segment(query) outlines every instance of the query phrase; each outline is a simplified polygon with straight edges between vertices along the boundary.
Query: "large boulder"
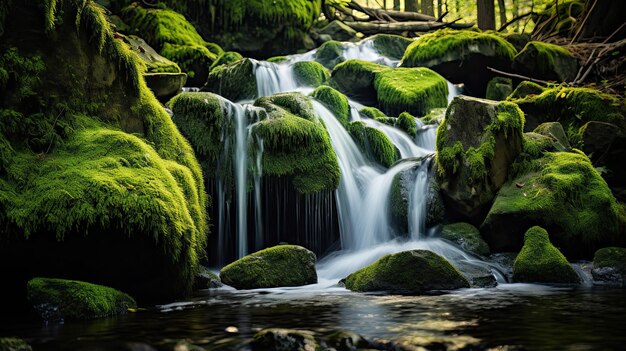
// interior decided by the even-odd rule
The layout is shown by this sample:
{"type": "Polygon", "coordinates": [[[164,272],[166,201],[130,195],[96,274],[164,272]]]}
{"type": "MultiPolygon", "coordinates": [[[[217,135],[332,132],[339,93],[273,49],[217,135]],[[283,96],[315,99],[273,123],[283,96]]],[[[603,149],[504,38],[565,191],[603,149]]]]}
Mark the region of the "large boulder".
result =
{"type": "Polygon", "coordinates": [[[572,259],[590,258],[596,249],[622,242],[626,239],[621,231],[624,224],[624,209],[616,201],[606,183],[587,157],[576,152],[545,152],[541,158],[532,160],[520,159],[514,166],[515,171],[511,176],[511,180],[502,187],[481,227],[481,233],[493,251],[498,252],[519,250],[522,246],[523,234],[529,228],[537,224],[551,233],[551,241],[572,259]]]}
{"type": "Polygon", "coordinates": [[[407,38],[402,36],[389,34],[377,34],[363,40],[369,40],[373,41],[374,48],[381,54],[392,59],[396,59],[398,60],[402,58],[407,48],[413,41],[413,40],[407,38]]]}
{"type": "Polygon", "coordinates": [[[594,255],[592,273],[594,280],[599,281],[606,284],[624,287],[626,280],[626,248],[620,247],[608,247],[597,250],[594,255]]]}
{"type": "Polygon", "coordinates": [[[524,245],[515,260],[513,268],[513,279],[517,282],[540,283],[559,283],[574,284],[580,282],[580,278],[562,253],[550,243],[548,232],[540,227],[536,226],[529,229],[524,236],[524,245]]]}
{"type": "Polygon", "coordinates": [[[487,210],[496,194],[507,179],[509,168],[522,149],[522,134],[524,122],[523,114],[516,105],[508,102],[497,102],[458,95],[451,103],[442,124],[438,127],[436,144],[438,170],[441,189],[449,209],[451,209],[459,215],[475,222],[480,220],[479,215],[487,210]]]}
{"type": "Polygon", "coordinates": [[[333,20],[332,22],[317,31],[320,34],[324,34],[329,35],[333,39],[339,41],[349,41],[356,38],[357,32],[342,22],[338,20],[333,20]]]}
{"type": "Polygon", "coordinates": [[[78,281],[60,279],[40,278],[34,278],[27,283],[27,297],[31,306],[44,321],[51,322],[62,322],[66,320],[78,320],[98,318],[128,313],[128,309],[137,307],[135,300],[128,295],[117,290],[104,286],[78,281]]]}
{"type": "Polygon", "coordinates": [[[297,62],[293,65],[293,69],[296,82],[300,85],[304,86],[317,87],[323,84],[325,84],[330,77],[329,71],[323,66],[319,63],[314,61],[301,61],[297,62]]]}
{"type": "Polygon", "coordinates": [[[338,90],[350,97],[367,105],[375,105],[377,102],[377,95],[375,87],[375,83],[376,73],[390,69],[381,65],[369,62],[352,59],[339,64],[332,70],[331,77],[331,85],[338,90]]]}
{"type": "Polygon", "coordinates": [[[201,90],[206,91],[213,92],[234,102],[248,100],[252,100],[256,98],[258,94],[256,78],[254,72],[257,63],[249,59],[243,59],[230,64],[217,66],[212,69],[205,84],[201,90]]]}
{"type": "Polygon", "coordinates": [[[400,159],[400,152],[385,134],[381,131],[375,128],[368,126],[363,121],[353,121],[348,124],[348,131],[363,153],[367,155],[376,162],[385,167],[389,167],[400,159]]]}
{"type": "Polygon", "coordinates": [[[474,226],[468,223],[458,222],[460,223],[456,223],[443,225],[441,231],[441,237],[454,243],[461,247],[464,250],[477,255],[487,256],[490,252],[489,246],[487,244],[482,238],[478,229],[474,226]]]}
{"type": "Polygon", "coordinates": [[[419,294],[434,290],[449,290],[469,287],[469,283],[458,270],[442,257],[430,251],[424,250],[411,250],[385,256],[374,263],[349,275],[345,280],[346,288],[353,291],[385,291],[401,293],[419,294]]]}
{"type": "Polygon", "coordinates": [[[332,112],[342,125],[347,126],[350,119],[350,109],[349,102],[346,96],[329,86],[321,86],[311,93],[311,96],[323,104],[332,112]]]}
{"type": "Polygon", "coordinates": [[[299,286],[317,283],[317,274],[315,269],[316,257],[314,253],[300,246],[292,245],[281,245],[268,248],[246,256],[222,268],[220,272],[220,278],[223,283],[238,289],[248,289],[299,286]]]}
{"type": "Polygon", "coordinates": [[[567,49],[561,46],[535,41],[530,41],[518,54],[514,59],[513,64],[514,69],[527,76],[538,78],[545,80],[551,80],[559,82],[570,82],[575,78],[578,71],[578,61],[567,49]]]}
{"type": "Polygon", "coordinates": [[[494,73],[487,69],[487,67],[508,70],[513,58],[517,52],[513,46],[498,35],[467,30],[459,31],[445,29],[424,35],[409,45],[402,59],[401,67],[429,67],[453,83],[464,83],[466,93],[475,96],[481,97],[485,95],[488,82],[494,77],[494,73]]]}

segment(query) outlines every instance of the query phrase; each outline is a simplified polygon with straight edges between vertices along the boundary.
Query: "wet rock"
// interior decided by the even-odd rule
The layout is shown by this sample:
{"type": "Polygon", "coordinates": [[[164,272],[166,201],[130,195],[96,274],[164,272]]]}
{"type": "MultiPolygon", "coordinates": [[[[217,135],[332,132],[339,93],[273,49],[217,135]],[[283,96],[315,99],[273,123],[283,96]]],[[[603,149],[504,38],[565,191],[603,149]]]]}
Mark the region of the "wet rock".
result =
{"type": "Polygon", "coordinates": [[[482,344],[480,340],[470,336],[462,335],[447,336],[435,335],[424,333],[413,333],[409,336],[402,336],[396,339],[392,340],[376,339],[372,342],[378,350],[411,351],[449,351],[458,350],[484,350],[488,348],[482,344]]]}
{"type": "Polygon", "coordinates": [[[358,349],[362,349],[371,347],[371,343],[364,338],[360,335],[356,333],[349,331],[336,331],[325,338],[327,346],[332,348],[338,351],[352,351],[358,349]]]}
{"type": "Polygon", "coordinates": [[[439,126],[437,136],[437,159],[439,182],[448,210],[452,210],[455,214],[472,222],[480,221],[481,215],[487,211],[497,192],[507,179],[509,168],[522,149],[523,114],[516,105],[509,102],[498,102],[458,95],[449,106],[443,123],[439,126]]]}
{"type": "Polygon", "coordinates": [[[355,291],[385,291],[397,293],[419,294],[434,290],[448,290],[469,287],[469,283],[458,270],[442,257],[430,251],[424,250],[411,250],[385,256],[373,264],[351,274],[346,279],[346,288],[355,291]]]}
{"type": "Polygon", "coordinates": [[[329,35],[333,39],[339,41],[350,41],[356,38],[357,32],[342,22],[338,20],[334,20],[324,27],[318,30],[318,33],[323,35],[324,34],[329,35]]]}
{"type": "Polygon", "coordinates": [[[493,263],[493,264],[497,265],[502,274],[503,274],[509,283],[513,280],[513,265],[515,260],[517,256],[517,252],[503,252],[501,253],[497,253],[489,255],[488,261],[493,263]]]}
{"type": "Polygon", "coordinates": [[[398,60],[402,58],[407,48],[407,47],[414,41],[405,37],[397,35],[385,34],[377,34],[364,40],[372,40],[374,44],[375,49],[381,54],[387,57],[398,60]]]}
{"type": "Polygon", "coordinates": [[[496,278],[490,269],[482,265],[477,265],[467,261],[462,261],[455,263],[455,265],[467,280],[472,288],[491,288],[497,286],[497,282],[496,278]]]}
{"type": "Polygon", "coordinates": [[[244,59],[231,64],[225,65],[217,66],[211,70],[205,85],[201,90],[213,92],[218,94],[232,101],[253,100],[257,95],[257,87],[256,78],[254,74],[254,65],[250,59],[244,59]]]}
{"type": "Polygon", "coordinates": [[[513,280],[517,282],[540,283],[556,283],[575,284],[580,282],[580,278],[562,253],[550,243],[548,232],[540,227],[536,226],[531,228],[525,233],[524,240],[524,244],[514,263],[513,270],[513,280]]]}
{"type": "Polygon", "coordinates": [[[204,266],[200,266],[195,278],[194,283],[194,289],[198,290],[207,289],[214,289],[222,287],[223,285],[218,275],[214,273],[204,266]]]}
{"type": "Polygon", "coordinates": [[[174,96],[180,93],[185,85],[188,76],[184,73],[148,73],[143,75],[148,86],[153,92],[157,98],[162,102],[167,102],[174,96]]]}
{"type": "Polygon", "coordinates": [[[499,101],[504,100],[511,94],[513,90],[512,85],[512,80],[509,78],[495,77],[489,81],[486,92],[486,98],[489,99],[499,101]]]}
{"type": "Polygon", "coordinates": [[[16,338],[3,337],[5,338],[0,338],[0,351],[32,351],[31,346],[27,344],[24,340],[16,338]]]}
{"type": "Polygon", "coordinates": [[[464,250],[475,254],[484,256],[489,254],[489,247],[485,241],[482,238],[478,229],[469,223],[456,223],[452,224],[447,224],[442,227],[441,233],[441,237],[454,243],[461,247],[464,250]]]}
{"type": "Polygon", "coordinates": [[[591,272],[594,280],[609,285],[623,287],[625,286],[626,278],[626,248],[616,247],[609,247],[600,249],[594,254],[593,267],[591,272]]]}
{"type": "Polygon", "coordinates": [[[574,79],[578,71],[578,63],[576,58],[566,49],[562,46],[534,41],[530,41],[524,48],[514,59],[513,64],[514,69],[527,76],[549,81],[551,80],[559,82],[569,82],[574,79]]]}
{"type": "Polygon", "coordinates": [[[317,50],[315,54],[315,60],[325,67],[332,70],[335,66],[344,61],[343,53],[344,49],[341,43],[334,40],[330,40],[323,43],[317,50]]]}
{"type": "Polygon", "coordinates": [[[278,245],[246,256],[222,268],[220,272],[220,278],[223,283],[239,289],[271,288],[275,287],[298,286],[317,283],[317,274],[315,268],[316,257],[314,253],[300,246],[292,245],[278,245]]]}
{"type": "Polygon", "coordinates": [[[446,213],[445,206],[437,178],[434,174],[434,161],[429,168],[429,172],[432,172],[428,179],[428,185],[426,197],[426,219],[425,223],[426,227],[431,227],[444,221],[446,213]]]}
{"type": "Polygon", "coordinates": [[[319,347],[312,332],[303,330],[271,328],[262,330],[254,335],[251,346],[254,351],[314,351],[319,347]]]}

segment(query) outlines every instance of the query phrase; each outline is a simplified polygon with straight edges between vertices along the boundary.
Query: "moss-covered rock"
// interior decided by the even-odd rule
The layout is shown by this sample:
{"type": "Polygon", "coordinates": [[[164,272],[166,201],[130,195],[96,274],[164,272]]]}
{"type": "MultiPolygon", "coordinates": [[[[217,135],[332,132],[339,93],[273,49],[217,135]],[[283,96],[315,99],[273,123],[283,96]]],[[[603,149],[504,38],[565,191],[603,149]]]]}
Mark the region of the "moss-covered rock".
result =
{"type": "Polygon", "coordinates": [[[605,284],[614,285],[623,287],[626,280],[626,248],[620,247],[607,247],[597,250],[595,254],[594,253],[592,275],[595,281],[599,281],[605,284]]]}
{"type": "Polygon", "coordinates": [[[375,161],[384,166],[389,167],[398,160],[400,159],[400,152],[383,132],[372,127],[367,126],[364,122],[358,121],[353,121],[348,124],[348,131],[362,151],[368,155],[375,161]]]}
{"type": "Polygon", "coordinates": [[[502,36],[507,41],[513,45],[518,52],[522,50],[526,45],[526,44],[532,40],[531,36],[529,34],[525,33],[509,33],[502,36]]]}
{"type": "Polygon", "coordinates": [[[124,36],[118,33],[117,36],[122,40],[129,45],[130,49],[141,58],[146,67],[146,73],[181,73],[180,67],[174,62],[160,55],[147,43],[140,37],[133,35],[124,36]]]}
{"type": "Polygon", "coordinates": [[[328,70],[318,62],[310,61],[299,61],[301,62],[296,62],[293,66],[294,73],[297,84],[304,86],[317,87],[326,83],[330,77],[330,74],[328,70]]]}
{"type": "Polygon", "coordinates": [[[222,287],[223,285],[218,275],[214,273],[204,266],[200,266],[198,272],[195,277],[194,284],[194,290],[211,289],[216,289],[222,287]]]}
{"type": "Polygon", "coordinates": [[[623,242],[625,238],[620,230],[624,224],[624,210],[616,201],[607,185],[587,157],[576,152],[546,152],[541,158],[534,160],[520,160],[511,168],[516,171],[511,174],[511,180],[502,187],[481,227],[481,233],[493,251],[515,251],[521,248],[523,233],[533,225],[538,225],[551,232],[551,240],[569,257],[573,259],[589,258],[597,248],[623,242]]]}
{"type": "Polygon", "coordinates": [[[15,338],[4,337],[0,339],[0,351],[32,351],[31,346],[21,339],[15,338]]]}
{"type": "Polygon", "coordinates": [[[365,107],[359,111],[360,114],[366,117],[374,119],[383,118],[387,118],[387,115],[378,109],[374,107],[365,107]]]}
{"type": "Polygon", "coordinates": [[[364,40],[372,40],[375,48],[379,53],[387,57],[398,60],[402,58],[407,48],[412,42],[413,40],[407,38],[402,36],[397,35],[385,34],[377,34],[364,40]]]}
{"type": "Polygon", "coordinates": [[[395,126],[404,131],[412,137],[415,137],[417,133],[417,125],[416,118],[407,112],[402,112],[398,117],[395,126]]]}
{"type": "Polygon", "coordinates": [[[315,56],[316,61],[323,65],[325,67],[332,70],[335,66],[344,61],[343,53],[344,49],[341,43],[337,41],[331,40],[322,44],[316,51],[315,56]]]}
{"type": "Polygon", "coordinates": [[[128,295],[117,290],[104,286],[79,281],[59,279],[41,278],[34,278],[27,283],[27,297],[30,304],[43,320],[54,322],[66,320],[83,320],[117,315],[127,313],[128,308],[137,308],[135,300],[128,295]]]}
{"type": "Polygon", "coordinates": [[[544,92],[545,88],[538,84],[530,81],[521,81],[512,93],[508,97],[509,100],[513,100],[523,98],[530,95],[538,95],[544,92]]]}
{"type": "Polygon", "coordinates": [[[514,262],[513,271],[513,279],[517,282],[542,283],[558,283],[573,284],[581,282],[579,277],[567,260],[559,250],[551,244],[548,233],[545,229],[535,226],[527,230],[524,236],[524,245],[518,255],[514,262]]]}
{"type": "Polygon", "coordinates": [[[553,146],[556,151],[571,151],[571,146],[567,136],[562,126],[559,122],[546,122],[538,126],[533,132],[550,138],[553,146]]]}
{"type": "Polygon", "coordinates": [[[345,281],[346,288],[353,291],[386,291],[402,293],[420,294],[433,290],[448,290],[469,287],[469,283],[455,267],[442,257],[430,251],[424,250],[411,250],[385,256],[374,263],[349,275],[345,281]]]}
{"type": "Polygon", "coordinates": [[[223,283],[239,289],[247,289],[281,287],[288,286],[298,286],[317,283],[317,274],[315,269],[316,257],[314,253],[300,246],[292,245],[280,245],[259,251],[244,257],[222,268],[220,272],[220,278],[223,283]]]}
{"type": "Polygon", "coordinates": [[[240,53],[232,51],[227,51],[218,56],[217,58],[210,67],[209,69],[210,71],[214,69],[216,67],[222,65],[226,65],[234,63],[239,61],[243,59],[243,57],[240,53]]]}
{"type": "Polygon", "coordinates": [[[132,32],[141,36],[153,47],[157,49],[161,55],[177,63],[189,77],[188,84],[192,86],[201,86],[205,83],[208,76],[210,66],[223,51],[219,46],[206,42],[191,23],[181,14],[167,8],[148,8],[141,6],[136,2],[121,10],[122,19],[132,28],[132,32]]]}
{"type": "Polygon", "coordinates": [[[347,126],[350,119],[350,108],[348,100],[346,96],[334,89],[328,86],[320,86],[310,95],[314,98],[322,103],[332,112],[342,125],[347,126]]]}
{"type": "Polygon", "coordinates": [[[5,91],[0,99],[0,139],[2,162],[0,178],[0,220],[3,227],[0,264],[16,266],[5,276],[6,292],[23,296],[27,281],[37,275],[69,277],[100,283],[127,291],[140,298],[171,298],[189,293],[198,261],[203,256],[208,230],[206,210],[207,201],[200,168],[192,150],[148,88],[142,76],[145,66],[124,42],[116,38],[101,7],[92,2],[65,0],[45,2],[49,13],[38,4],[27,2],[13,2],[5,25],[8,30],[0,39],[1,65],[9,73],[14,89],[5,91]],[[23,257],[38,257],[24,261],[23,257]],[[33,19],[25,22],[19,18],[33,19]]]}
{"type": "Polygon", "coordinates": [[[578,71],[578,61],[567,49],[561,46],[535,41],[530,41],[519,53],[513,60],[513,68],[518,71],[527,76],[538,78],[545,80],[553,80],[559,82],[569,82],[574,79],[578,71]]]}
{"type": "Polygon", "coordinates": [[[357,37],[357,32],[342,22],[338,20],[334,20],[322,28],[318,30],[318,34],[325,34],[330,36],[333,40],[342,41],[350,41],[357,37]]]}
{"type": "Polygon", "coordinates": [[[484,256],[489,255],[490,251],[488,245],[482,238],[478,229],[469,223],[459,222],[461,223],[447,224],[442,227],[441,233],[441,237],[450,241],[460,246],[464,250],[475,254],[484,256]]]}
{"type": "Polygon", "coordinates": [[[509,78],[495,77],[489,81],[486,92],[486,98],[499,101],[504,100],[512,93],[512,80],[509,78]]]}
{"type": "Polygon", "coordinates": [[[257,351],[307,351],[320,349],[312,332],[304,330],[270,328],[261,330],[254,335],[251,344],[252,350],[257,351]]]}
{"type": "Polygon", "coordinates": [[[517,52],[513,46],[498,35],[467,30],[459,31],[445,29],[424,35],[409,45],[402,59],[401,67],[429,67],[454,83],[465,83],[466,93],[476,96],[484,96],[488,82],[494,75],[487,67],[505,69],[510,66],[513,58],[517,52]]]}
{"type": "Polygon", "coordinates": [[[375,84],[376,73],[390,69],[387,67],[374,63],[358,60],[349,60],[335,66],[331,74],[331,85],[338,90],[350,97],[367,105],[374,105],[378,102],[375,84]]]}
{"type": "Polygon", "coordinates": [[[226,65],[217,66],[211,70],[205,85],[202,90],[216,93],[234,102],[239,101],[251,100],[257,97],[257,85],[256,78],[254,74],[254,63],[249,59],[245,59],[226,65]]]}
{"type": "Polygon", "coordinates": [[[397,115],[405,111],[418,116],[424,115],[433,108],[442,107],[446,107],[448,91],[446,80],[438,74],[427,68],[420,67],[418,68],[401,68],[384,70],[377,73],[375,79],[374,84],[376,92],[378,107],[388,115],[397,115]]]}
{"type": "Polygon", "coordinates": [[[524,123],[524,115],[516,105],[508,102],[498,102],[462,96],[455,98],[448,108],[444,122],[438,127],[436,144],[437,148],[437,163],[441,189],[449,207],[465,218],[471,219],[487,210],[496,194],[507,179],[509,168],[522,149],[522,134],[524,123]]]}

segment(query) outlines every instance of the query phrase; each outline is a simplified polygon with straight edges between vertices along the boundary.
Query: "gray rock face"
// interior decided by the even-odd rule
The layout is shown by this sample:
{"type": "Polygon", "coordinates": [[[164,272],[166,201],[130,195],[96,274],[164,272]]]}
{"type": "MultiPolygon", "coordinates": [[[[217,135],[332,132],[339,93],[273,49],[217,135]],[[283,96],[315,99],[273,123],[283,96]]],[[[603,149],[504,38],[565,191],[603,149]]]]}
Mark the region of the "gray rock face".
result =
{"type": "Polygon", "coordinates": [[[543,135],[552,139],[554,147],[556,151],[567,151],[571,150],[571,146],[568,138],[560,122],[547,122],[539,125],[533,132],[538,134],[543,135]]]}
{"type": "Polygon", "coordinates": [[[153,92],[157,98],[162,102],[167,102],[174,96],[182,92],[182,88],[183,88],[187,79],[187,74],[183,73],[148,73],[143,75],[148,86],[153,92]]]}

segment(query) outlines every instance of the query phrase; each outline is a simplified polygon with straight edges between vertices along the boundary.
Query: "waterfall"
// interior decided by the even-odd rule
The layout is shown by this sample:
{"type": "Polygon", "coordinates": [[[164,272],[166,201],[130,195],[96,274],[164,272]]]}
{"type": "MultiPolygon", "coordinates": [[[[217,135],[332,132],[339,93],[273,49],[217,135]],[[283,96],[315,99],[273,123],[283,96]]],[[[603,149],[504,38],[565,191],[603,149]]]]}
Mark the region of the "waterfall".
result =
{"type": "Polygon", "coordinates": [[[429,159],[416,170],[416,176],[409,193],[408,210],[408,226],[410,238],[413,240],[420,240],[426,231],[426,211],[427,199],[426,195],[428,190],[428,175],[429,159]]]}
{"type": "Polygon", "coordinates": [[[281,92],[295,91],[297,87],[292,64],[282,63],[281,64],[264,61],[260,61],[252,60],[253,64],[253,72],[255,75],[257,86],[257,97],[269,96],[281,92]]]}

